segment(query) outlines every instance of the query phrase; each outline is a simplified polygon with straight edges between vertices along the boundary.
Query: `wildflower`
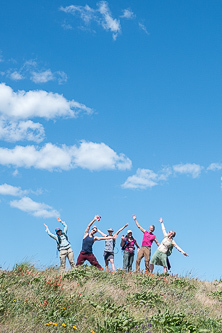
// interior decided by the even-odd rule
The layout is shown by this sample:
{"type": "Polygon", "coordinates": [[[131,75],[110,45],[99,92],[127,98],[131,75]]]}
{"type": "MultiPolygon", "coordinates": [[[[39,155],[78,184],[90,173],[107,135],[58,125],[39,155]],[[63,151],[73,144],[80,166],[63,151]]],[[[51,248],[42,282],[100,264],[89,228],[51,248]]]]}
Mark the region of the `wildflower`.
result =
{"type": "Polygon", "coordinates": [[[54,326],[57,326],[57,323],[53,323],[54,326]]]}
{"type": "Polygon", "coordinates": [[[44,324],[47,326],[49,326],[49,323],[44,324]]]}
{"type": "Polygon", "coordinates": [[[25,302],[29,301],[27,300],[29,299],[25,298],[25,302]]]}
{"type": "Polygon", "coordinates": [[[92,329],[90,332],[91,333],[95,333],[92,329]]]}
{"type": "Polygon", "coordinates": [[[67,308],[63,307],[64,310],[67,308]]]}
{"type": "Polygon", "coordinates": [[[49,325],[52,325],[53,324],[52,321],[49,321],[49,325]]]}
{"type": "Polygon", "coordinates": [[[66,327],[66,324],[64,323],[61,325],[64,327],[66,327]]]}
{"type": "Polygon", "coordinates": [[[74,327],[72,328],[76,330],[77,329],[76,326],[72,326],[74,327]]]}

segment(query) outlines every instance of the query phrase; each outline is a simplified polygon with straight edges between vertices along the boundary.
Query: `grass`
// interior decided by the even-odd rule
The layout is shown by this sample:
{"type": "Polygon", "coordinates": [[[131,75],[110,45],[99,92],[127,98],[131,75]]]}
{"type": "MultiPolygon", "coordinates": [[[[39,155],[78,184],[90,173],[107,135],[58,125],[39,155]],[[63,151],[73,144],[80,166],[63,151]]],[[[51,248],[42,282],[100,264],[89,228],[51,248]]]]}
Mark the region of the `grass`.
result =
{"type": "Polygon", "coordinates": [[[63,277],[59,276],[58,269],[52,268],[41,271],[27,263],[19,264],[11,271],[0,271],[0,332],[10,333],[37,332],[35,333],[54,332],[113,333],[117,332],[148,333],[180,333],[205,332],[222,333],[222,281],[207,282],[185,277],[129,273],[125,273],[120,270],[115,274],[98,270],[94,267],[82,266],[72,271],[67,272],[63,277]]]}

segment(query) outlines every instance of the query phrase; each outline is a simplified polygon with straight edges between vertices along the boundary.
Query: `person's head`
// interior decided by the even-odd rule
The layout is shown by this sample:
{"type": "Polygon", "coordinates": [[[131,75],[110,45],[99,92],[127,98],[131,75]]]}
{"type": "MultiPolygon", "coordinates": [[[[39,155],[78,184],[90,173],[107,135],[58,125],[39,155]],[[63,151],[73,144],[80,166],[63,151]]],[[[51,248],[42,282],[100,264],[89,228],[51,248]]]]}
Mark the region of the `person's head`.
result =
{"type": "Polygon", "coordinates": [[[55,231],[58,236],[61,236],[62,234],[62,230],[60,228],[56,228],[55,231]]]}
{"type": "Polygon", "coordinates": [[[149,230],[150,233],[153,233],[155,229],[155,226],[154,225],[150,225],[149,230]]]}
{"type": "Polygon", "coordinates": [[[94,235],[98,230],[98,228],[94,225],[92,229],[91,230],[91,234],[94,235]]]}
{"type": "Polygon", "coordinates": [[[111,228],[110,228],[107,230],[109,234],[109,236],[112,236],[114,230],[111,228]]]}
{"type": "Polygon", "coordinates": [[[169,239],[170,238],[171,239],[175,237],[176,236],[176,232],[174,231],[169,231],[167,235],[169,239]]]}
{"type": "Polygon", "coordinates": [[[128,230],[127,233],[127,237],[131,238],[132,236],[132,230],[128,230]]]}

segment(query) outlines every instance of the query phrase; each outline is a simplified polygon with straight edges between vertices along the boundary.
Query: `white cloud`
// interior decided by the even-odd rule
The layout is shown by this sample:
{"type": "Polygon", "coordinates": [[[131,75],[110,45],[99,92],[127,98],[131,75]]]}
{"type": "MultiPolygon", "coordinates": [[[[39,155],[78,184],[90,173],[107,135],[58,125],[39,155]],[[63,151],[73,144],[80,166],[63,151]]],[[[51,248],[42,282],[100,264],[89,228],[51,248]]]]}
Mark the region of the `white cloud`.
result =
{"type": "Polygon", "coordinates": [[[58,117],[76,117],[79,112],[83,111],[88,114],[92,113],[92,109],[80,103],[73,100],[69,101],[61,95],[57,93],[47,92],[43,90],[28,91],[28,92],[23,91],[14,92],[12,88],[1,82],[0,87],[0,114],[8,117],[20,119],[24,119],[38,117],[42,117],[48,119],[52,119],[58,117]]]}
{"type": "Polygon", "coordinates": [[[19,167],[42,169],[53,171],[54,170],[67,170],[78,167],[91,170],[114,169],[125,170],[131,168],[131,161],[123,154],[118,154],[109,147],[103,143],[97,144],[99,143],[88,142],[82,141],[79,147],[62,145],[61,147],[48,143],[44,146],[40,148],[33,146],[17,146],[13,149],[4,148],[0,148],[0,165],[19,167]]]}
{"type": "Polygon", "coordinates": [[[144,24],[140,23],[138,24],[140,29],[144,31],[147,35],[149,35],[149,31],[148,33],[146,26],[144,24]]]}
{"type": "Polygon", "coordinates": [[[203,167],[197,164],[193,163],[193,164],[188,163],[186,164],[181,164],[183,163],[176,165],[173,166],[173,170],[177,173],[184,174],[190,174],[193,178],[197,178],[200,174],[203,168],[203,167]]]}
{"type": "Polygon", "coordinates": [[[101,1],[97,3],[97,8],[99,9],[94,9],[87,5],[85,6],[78,6],[72,5],[65,7],[60,7],[60,10],[66,13],[68,13],[74,15],[79,14],[85,25],[88,25],[93,21],[102,26],[104,30],[112,32],[113,39],[115,40],[120,32],[121,32],[121,28],[120,21],[117,19],[113,18],[110,10],[107,1],[101,1]]]}
{"type": "Polygon", "coordinates": [[[124,184],[122,186],[123,188],[136,189],[141,189],[152,188],[152,187],[160,184],[168,180],[170,176],[174,173],[185,174],[191,175],[193,178],[197,178],[200,174],[203,168],[202,166],[195,164],[190,164],[186,163],[188,164],[181,164],[175,165],[171,168],[172,167],[164,167],[159,171],[156,173],[153,171],[149,169],[137,169],[136,174],[132,176],[128,177],[124,184]]]}
{"type": "Polygon", "coordinates": [[[35,123],[30,120],[26,121],[21,121],[17,122],[13,121],[9,121],[2,118],[0,118],[0,139],[3,140],[10,142],[21,141],[21,140],[34,141],[38,143],[40,142],[44,139],[45,135],[44,129],[42,125],[39,123],[35,123]]]}
{"type": "Polygon", "coordinates": [[[158,175],[151,170],[147,169],[137,169],[136,174],[127,178],[126,182],[122,185],[123,188],[136,189],[143,189],[150,188],[154,186],[158,185],[158,175]]]}
{"type": "Polygon", "coordinates": [[[24,195],[28,193],[29,192],[25,190],[21,190],[21,188],[20,187],[16,187],[11,185],[9,185],[5,183],[5,184],[0,185],[0,195],[7,195],[16,196],[20,196],[24,195]]]}
{"type": "Polygon", "coordinates": [[[82,141],[79,148],[74,147],[73,151],[74,155],[74,164],[80,167],[92,170],[107,169],[116,169],[123,170],[130,169],[132,164],[129,158],[128,158],[123,154],[119,155],[108,146],[103,143],[97,144],[99,143],[88,142],[82,141]]]}
{"type": "Polygon", "coordinates": [[[21,210],[22,211],[26,212],[34,216],[39,217],[46,218],[59,217],[59,212],[54,209],[50,206],[46,204],[33,201],[31,198],[27,197],[24,197],[20,200],[14,200],[10,202],[10,206],[21,210]]]}
{"type": "Polygon", "coordinates": [[[123,11],[123,15],[120,16],[121,18],[132,19],[135,17],[135,14],[133,13],[131,9],[124,9],[123,11]]]}
{"type": "Polygon", "coordinates": [[[213,171],[217,171],[222,169],[222,164],[220,163],[211,163],[207,169],[208,170],[213,171]]]}

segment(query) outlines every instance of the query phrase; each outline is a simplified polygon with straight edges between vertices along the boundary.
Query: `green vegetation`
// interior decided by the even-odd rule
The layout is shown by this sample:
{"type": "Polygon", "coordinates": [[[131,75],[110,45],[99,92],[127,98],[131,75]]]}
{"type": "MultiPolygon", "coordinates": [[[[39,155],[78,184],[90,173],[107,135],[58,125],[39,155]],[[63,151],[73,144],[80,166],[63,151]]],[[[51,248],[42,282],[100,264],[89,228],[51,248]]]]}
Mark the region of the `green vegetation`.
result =
{"type": "Polygon", "coordinates": [[[27,263],[19,264],[11,271],[0,271],[0,332],[13,333],[33,332],[40,333],[46,332],[53,333],[67,332],[98,333],[116,333],[120,332],[131,333],[205,333],[222,333],[222,281],[207,282],[184,277],[146,274],[126,273],[120,270],[115,274],[97,270],[93,267],[83,266],[68,272],[62,278],[59,274],[57,269],[51,268],[44,271],[39,271],[27,263]]]}

